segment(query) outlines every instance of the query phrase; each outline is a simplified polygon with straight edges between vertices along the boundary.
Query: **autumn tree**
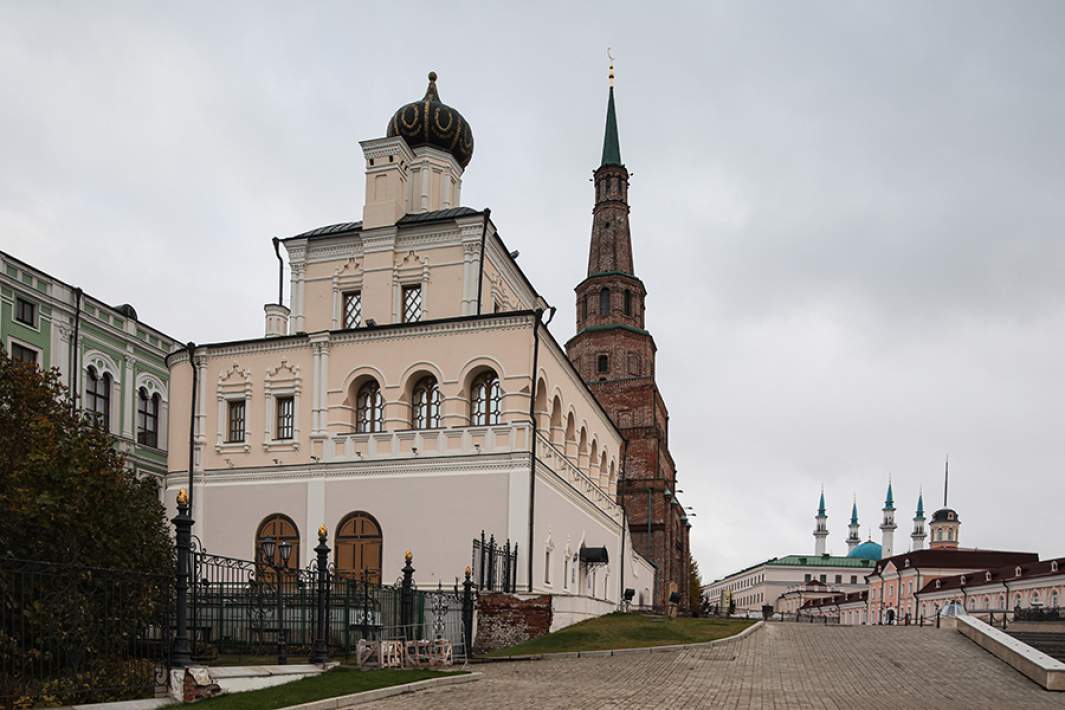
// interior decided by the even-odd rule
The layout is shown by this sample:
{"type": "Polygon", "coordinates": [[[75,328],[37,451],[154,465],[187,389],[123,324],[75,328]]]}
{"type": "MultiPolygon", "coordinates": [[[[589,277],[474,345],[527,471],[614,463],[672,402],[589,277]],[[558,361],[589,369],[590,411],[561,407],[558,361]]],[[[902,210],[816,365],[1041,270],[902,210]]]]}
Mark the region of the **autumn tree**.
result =
{"type": "Polygon", "coordinates": [[[74,413],[67,389],[61,384],[57,370],[43,371],[34,365],[13,361],[0,349],[0,557],[4,557],[136,570],[167,575],[172,571],[171,548],[165,513],[153,481],[138,480],[113,445],[113,439],[88,415],[74,413]]]}

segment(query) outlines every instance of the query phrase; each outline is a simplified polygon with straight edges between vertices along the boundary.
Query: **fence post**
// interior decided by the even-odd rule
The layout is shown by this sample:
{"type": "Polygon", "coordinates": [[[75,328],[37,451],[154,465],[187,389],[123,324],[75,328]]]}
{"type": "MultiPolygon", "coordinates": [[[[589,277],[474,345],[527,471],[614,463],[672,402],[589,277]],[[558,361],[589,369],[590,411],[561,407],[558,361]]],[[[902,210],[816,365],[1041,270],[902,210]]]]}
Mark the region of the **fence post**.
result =
{"type": "Polygon", "coordinates": [[[412,551],[408,549],[405,553],[405,564],[402,570],[403,575],[401,593],[401,626],[406,627],[413,625],[414,602],[413,583],[413,577],[414,569],[411,564],[413,556],[412,551]]]}
{"type": "Polygon", "coordinates": [[[328,610],[327,601],[328,579],[328,556],[330,549],[326,543],[327,535],[326,527],[323,523],[318,530],[319,545],[314,549],[317,554],[317,629],[310,662],[316,664],[325,664],[328,660],[328,610]]]}
{"type": "Polygon", "coordinates": [[[177,558],[176,581],[176,627],[172,663],[173,667],[182,668],[192,665],[188,623],[188,592],[191,567],[191,528],[194,522],[189,514],[189,499],[187,489],[181,489],[177,496],[178,514],[171,520],[176,529],[176,548],[177,558]]]}
{"type": "Polygon", "coordinates": [[[465,656],[468,660],[473,654],[473,621],[474,615],[473,592],[473,583],[471,579],[471,570],[468,565],[465,570],[465,578],[463,584],[462,611],[462,620],[464,632],[464,642],[465,656]]]}

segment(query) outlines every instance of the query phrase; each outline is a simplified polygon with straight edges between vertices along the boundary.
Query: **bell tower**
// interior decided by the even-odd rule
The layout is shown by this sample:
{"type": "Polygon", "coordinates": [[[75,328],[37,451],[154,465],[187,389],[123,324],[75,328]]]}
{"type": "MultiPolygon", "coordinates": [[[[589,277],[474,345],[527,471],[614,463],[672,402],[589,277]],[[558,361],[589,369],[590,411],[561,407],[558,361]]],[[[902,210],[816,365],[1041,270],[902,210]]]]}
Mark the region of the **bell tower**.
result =
{"type": "Polygon", "coordinates": [[[645,324],[645,285],[635,274],[629,219],[630,174],[621,159],[614,86],[614,72],[611,64],[605,128],[600,164],[593,173],[594,198],[586,277],[576,286],[576,335],[565,344],[568,357],[626,440],[623,474],[614,493],[624,507],[634,549],[657,567],[653,605],[663,609],[672,591],[681,591],[681,609],[688,608],[688,565],[690,521],[678,496],[676,469],[668,448],[669,413],[655,379],[655,343],[645,324]]]}

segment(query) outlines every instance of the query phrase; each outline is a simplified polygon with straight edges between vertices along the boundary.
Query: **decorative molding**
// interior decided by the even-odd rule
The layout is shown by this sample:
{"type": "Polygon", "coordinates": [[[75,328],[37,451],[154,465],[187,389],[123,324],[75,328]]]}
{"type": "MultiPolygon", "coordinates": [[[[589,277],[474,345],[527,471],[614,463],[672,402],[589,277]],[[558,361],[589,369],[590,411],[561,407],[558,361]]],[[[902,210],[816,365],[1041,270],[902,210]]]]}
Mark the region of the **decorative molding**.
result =
{"type": "MultiPolygon", "coordinates": [[[[264,451],[298,451],[300,447],[300,420],[302,383],[299,365],[292,365],[283,358],[277,366],[266,370],[264,381],[264,404],[265,416],[264,437],[262,447],[264,451]],[[291,439],[279,440],[275,438],[276,414],[276,397],[293,396],[293,435],[291,439]]],[[[315,347],[320,347],[316,342],[315,347]]]]}
{"type": "MultiPolygon", "coordinates": [[[[238,362],[234,362],[228,369],[220,371],[216,379],[217,416],[215,453],[238,452],[250,452],[251,429],[249,425],[250,403],[253,393],[252,373],[249,369],[241,368],[238,362]],[[236,400],[245,400],[245,437],[243,442],[226,442],[227,410],[227,402],[236,400]]],[[[207,357],[196,354],[196,361],[199,366],[201,358],[206,362],[207,357]]]]}
{"type": "MultiPolygon", "coordinates": [[[[425,457],[357,462],[346,461],[342,462],[249,468],[222,468],[203,471],[201,475],[207,483],[290,483],[294,481],[441,476],[492,475],[528,472],[529,452],[508,453],[434,458],[425,457]]],[[[167,474],[168,479],[173,476],[173,482],[168,482],[168,487],[186,481],[187,471],[174,471],[167,474]]]]}

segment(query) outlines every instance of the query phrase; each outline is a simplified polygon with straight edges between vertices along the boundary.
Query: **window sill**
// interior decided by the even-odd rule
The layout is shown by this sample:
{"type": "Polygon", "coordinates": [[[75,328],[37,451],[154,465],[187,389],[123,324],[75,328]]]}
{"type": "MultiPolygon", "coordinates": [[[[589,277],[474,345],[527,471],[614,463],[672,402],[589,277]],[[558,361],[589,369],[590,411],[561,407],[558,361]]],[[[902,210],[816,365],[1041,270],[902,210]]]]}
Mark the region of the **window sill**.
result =
{"type": "Polygon", "coordinates": [[[294,439],[273,439],[267,441],[262,444],[263,450],[267,452],[274,451],[298,451],[300,447],[298,440],[294,439]]]}
{"type": "Polygon", "coordinates": [[[251,444],[246,440],[242,442],[226,442],[215,444],[216,453],[249,453],[251,449],[251,444]]]}

